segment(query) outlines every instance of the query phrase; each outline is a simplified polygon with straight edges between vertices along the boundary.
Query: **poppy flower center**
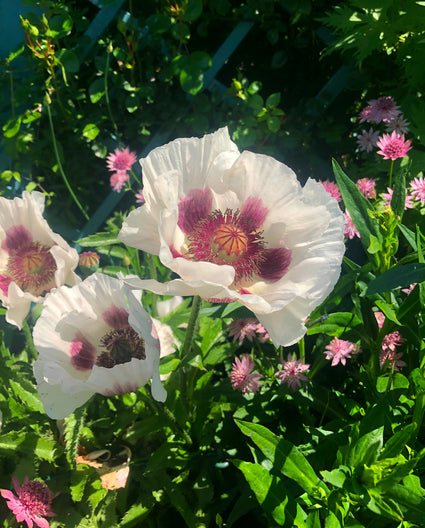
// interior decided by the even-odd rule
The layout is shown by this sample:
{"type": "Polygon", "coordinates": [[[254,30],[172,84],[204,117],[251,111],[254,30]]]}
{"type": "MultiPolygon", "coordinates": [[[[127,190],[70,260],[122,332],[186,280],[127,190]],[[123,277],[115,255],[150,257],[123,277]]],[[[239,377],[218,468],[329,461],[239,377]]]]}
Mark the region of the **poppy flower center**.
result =
{"type": "Polygon", "coordinates": [[[44,291],[49,289],[54,286],[54,275],[57,268],[55,260],[50,252],[50,248],[37,242],[34,242],[15,250],[10,251],[7,267],[7,275],[25,292],[29,292],[35,295],[41,295],[44,291]]]}
{"type": "Polygon", "coordinates": [[[188,236],[189,243],[186,258],[197,261],[206,261],[221,265],[232,265],[235,270],[235,281],[251,278],[253,274],[258,273],[259,267],[263,259],[264,242],[262,238],[262,232],[259,232],[248,223],[244,221],[244,216],[238,211],[227,209],[224,213],[219,210],[215,210],[205,218],[200,219],[194,226],[193,230],[188,236]]]}
{"type": "Polygon", "coordinates": [[[113,368],[115,365],[130,362],[132,358],[142,359],[146,359],[145,348],[145,343],[142,337],[137,334],[133,328],[128,327],[113,330],[105,335],[101,340],[101,346],[106,350],[97,358],[96,365],[107,368],[113,368]]]}

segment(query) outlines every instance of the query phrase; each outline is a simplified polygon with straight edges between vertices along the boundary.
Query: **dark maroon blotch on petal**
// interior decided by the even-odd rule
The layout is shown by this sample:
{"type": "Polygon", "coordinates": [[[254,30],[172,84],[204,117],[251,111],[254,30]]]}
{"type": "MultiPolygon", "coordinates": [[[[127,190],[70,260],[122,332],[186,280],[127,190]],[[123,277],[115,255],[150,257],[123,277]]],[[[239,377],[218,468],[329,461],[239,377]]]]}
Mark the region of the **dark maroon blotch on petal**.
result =
{"type": "Polygon", "coordinates": [[[264,223],[268,213],[268,208],[264,206],[261,199],[252,197],[248,197],[242,206],[241,211],[241,218],[245,224],[249,225],[250,229],[259,229],[264,223]]]}
{"type": "Polygon", "coordinates": [[[106,311],[102,313],[102,317],[106,324],[112,328],[116,330],[129,326],[128,319],[129,315],[127,311],[123,308],[115,306],[116,305],[111,305],[106,311]]]}
{"type": "Polygon", "coordinates": [[[291,251],[288,249],[283,247],[281,248],[273,248],[264,250],[264,260],[259,265],[259,276],[264,280],[272,282],[276,282],[284,276],[287,271],[291,261],[291,251]]]}
{"type": "Polygon", "coordinates": [[[211,190],[207,188],[205,189],[192,189],[187,195],[178,205],[179,211],[178,225],[184,233],[189,234],[193,231],[198,222],[209,215],[212,209],[212,201],[213,199],[211,190]]]}
{"type": "Polygon", "coordinates": [[[70,347],[71,363],[74,368],[81,371],[91,370],[95,364],[96,354],[96,349],[85,337],[80,334],[78,334],[72,342],[70,347]]]}
{"type": "Polygon", "coordinates": [[[16,225],[18,226],[13,226],[6,231],[6,237],[2,243],[2,249],[8,252],[13,250],[17,250],[21,248],[29,245],[33,240],[31,233],[22,225],[16,225]]]}

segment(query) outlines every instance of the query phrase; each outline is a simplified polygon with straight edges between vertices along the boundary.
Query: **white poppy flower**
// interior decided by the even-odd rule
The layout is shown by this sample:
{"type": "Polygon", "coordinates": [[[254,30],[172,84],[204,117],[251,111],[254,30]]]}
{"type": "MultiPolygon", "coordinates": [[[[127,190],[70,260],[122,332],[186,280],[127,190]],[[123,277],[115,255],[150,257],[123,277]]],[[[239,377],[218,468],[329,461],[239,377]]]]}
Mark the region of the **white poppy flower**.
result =
{"type": "Polygon", "coordinates": [[[38,192],[29,193],[25,191],[22,197],[12,199],[0,198],[0,299],[3,305],[7,309],[6,320],[20,328],[24,319],[28,313],[32,302],[43,303],[45,293],[64,284],[73,285],[79,282],[80,278],[73,271],[78,264],[78,252],[69,246],[62,237],[51,230],[47,222],[42,216],[45,198],[43,194],[38,192]]]}
{"type": "Polygon", "coordinates": [[[70,288],[64,286],[54,291],[46,297],[42,313],[34,326],[33,337],[39,356],[34,365],[34,373],[38,387],[38,391],[46,413],[52,418],[59,419],[66,417],[83,404],[95,393],[110,396],[135,391],[152,379],[152,396],[159,401],[165,401],[166,393],[161,384],[159,376],[160,345],[155,327],[151,319],[140,303],[141,292],[131,290],[116,279],[96,272],[78,285],[70,288]]]}
{"type": "Polygon", "coordinates": [[[178,139],[154,150],[142,161],[145,204],[131,212],[124,223],[119,238],[126,244],[159,256],[161,262],[182,278],[165,284],[126,277],[127,285],[169,295],[198,295],[207,300],[218,302],[239,301],[251,310],[267,330],[276,345],[290,345],[299,340],[306,331],[304,322],[312,310],[326,298],[338,279],[344,250],[344,218],[337,203],[319,182],[309,179],[303,189],[290,168],[271,157],[246,151],[240,154],[225,128],[202,138],[178,139]]]}

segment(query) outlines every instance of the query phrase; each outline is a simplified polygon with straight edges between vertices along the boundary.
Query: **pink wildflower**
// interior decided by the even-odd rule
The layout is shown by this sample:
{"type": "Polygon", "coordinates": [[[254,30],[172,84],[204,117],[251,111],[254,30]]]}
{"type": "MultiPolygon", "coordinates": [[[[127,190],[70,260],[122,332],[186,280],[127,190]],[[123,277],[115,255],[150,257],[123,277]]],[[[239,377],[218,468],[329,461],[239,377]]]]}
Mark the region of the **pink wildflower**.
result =
{"type": "Polygon", "coordinates": [[[26,522],[28,528],[32,528],[34,523],[40,528],[47,528],[51,525],[44,517],[51,517],[57,515],[51,511],[52,494],[44,483],[37,481],[30,481],[26,475],[21,487],[15,476],[11,476],[17,497],[10,490],[0,489],[2,497],[6,499],[8,508],[12,511],[16,518],[17,522],[26,522]]]}
{"type": "Polygon", "coordinates": [[[371,152],[376,145],[379,138],[379,132],[375,131],[371,128],[368,130],[370,131],[362,130],[362,133],[357,135],[357,140],[360,151],[364,151],[371,152]]]}
{"type": "Polygon", "coordinates": [[[334,338],[325,348],[325,355],[328,360],[332,359],[332,363],[331,366],[336,366],[340,361],[344,366],[346,363],[346,359],[350,358],[353,353],[358,353],[359,349],[354,343],[334,337],[334,338]]]}
{"type": "Polygon", "coordinates": [[[242,354],[241,359],[236,357],[232,369],[230,377],[232,386],[243,393],[247,393],[252,392],[256,393],[259,389],[260,384],[256,381],[264,377],[260,374],[252,373],[255,366],[254,362],[248,354],[242,354]]]}
{"type": "Polygon", "coordinates": [[[374,312],[374,314],[375,317],[379,328],[381,329],[382,328],[385,321],[385,316],[382,311],[378,311],[374,312]]]}
{"type": "Polygon", "coordinates": [[[110,178],[110,184],[113,190],[117,192],[120,192],[127,181],[129,181],[129,175],[125,172],[117,172],[113,174],[112,174],[110,178]]]}
{"type": "Polygon", "coordinates": [[[386,131],[390,133],[394,131],[400,134],[406,133],[410,130],[408,126],[410,123],[406,120],[404,118],[402,114],[400,114],[386,124],[386,131]]]}
{"type": "Polygon", "coordinates": [[[337,184],[328,180],[322,181],[320,179],[320,182],[328,193],[333,197],[339,202],[343,201],[342,200],[341,196],[340,191],[337,184]]]}
{"type": "Polygon", "coordinates": [[[425,204],[425,181],[423,177],[423,176],[415,178],[410,182],[410,186],[412,190],[412,194],[415,199],[420,201],[422,205],[425,204]]]}
{"type": "Polygon", "coordinates": [[[303,364],[301,358],[297,360],[295,354],[288,354],[287,361],[282,361],[283,369],[278,371],[276,374],[280,377],[282,384],[285,383],[293,390],[296,390],[301,387],[301,381],[308,381],[308,378],[302,373],[308,370],[310,366],[309,364],[303,364]]]}
{"type": "Polygon", "coordinates": [[[146,202],[145,201],[144,195],[142,189],[141,189],[135,194],[136,202],[142,205],[146,202]]]}
{"type": "Polygon", "coordinates": [[[114,153],[110,153],[107,157],[107,166],[110,171],[120,173],[130,171],[133,165],[136,161],[136,155],[134,152],[130,152],[128,147],[122,150],[115,149],[114,153]]]}
{"type": "Polygon", "coordinates": [[[408,288],[402,288],[401,291],[406,294],[409,295],[413,290],[416,287],[417,283],[411,283],[408,288]]]}
{"type": "Polygon", "coordinates": [[[245,338],[252,342],[253,338],[256,337],[256,333],[260,341],[264,342],[269,336],[267,332],[263,326],[259,323],[257,319],[253,318],[244,319],[238,318],[232,321],[229,325],[230,333],[229,331],[229,336],[233,338],[234,341],[238,340],[240,345],[242,344],[245,338]]]}
{"type": "Polygon", "coordinates": [[[382,155],[386,159],[390,159],[394,161],[399,158],[406,157],[408,152],[411,148],[411,140],[405,140],[404,134],[402,135],[398,134],[397,132],[393,131],[391,135],[387,134],[382,134],[384,135],[378,139],[377,146],[380,150],[378,150],[378,154],[382,155]]]}
{"type": "MultiPolygon", "coordinates": [[[[382,193],[381,195],[382,197],[385,201],[384,205],[388,207],[391,207],[391,202],[393,194],[393,190],[389,188],[387,188],[388,193],[382,193]]],[[[408,192],[406,188],[405,209],[405,210],[414,208],[413,207],[412,196],[408,194],[408,192]]]]}
{"type": "Polygon", "coordinates": [[[369,121],[373,121],[377,123],[382,122],[380,121],[388,122],[394,119],[401,113],[399,107],[391,96],[383,96],[368,102],[369,107],[369,121]]]}
{"type": "Polygon", "coordinates": [[[386,335],[383,340],[382,343],[380,355],[380,363],[381,369],[385,366],[397,371],[402,367],[406,366],[405,362],[401,360],[403,353],[397,353],[395,349],[405,341],[401,335],[398,331],[394,332],[386,335]]]}
{"type": "Polygon", "coordinates": [[[352,239],[356,237],[360,238],[360,235],[356,228],[350,215],[348,211],[345,211],[344,214],[345,218],[344,231],[344,236],[348,238],[348,239],[352,239]]]}
{"type": "Polygon", "coordinates": [[[357,180],[356,185],[357,187],[360,191],[366,198],[370,198],[372,199],[376,198],[376,191],[375,189],[376,181],[375,179],[367,178],[364,178],[357,180]]]}
{"type": "Polygon", "coordinates": [[[367,106],[363,109],[362,110],[359,115],[359,121],[360,123],[372,121],[370,117],[371,111],[371,105],[367,106]]]}

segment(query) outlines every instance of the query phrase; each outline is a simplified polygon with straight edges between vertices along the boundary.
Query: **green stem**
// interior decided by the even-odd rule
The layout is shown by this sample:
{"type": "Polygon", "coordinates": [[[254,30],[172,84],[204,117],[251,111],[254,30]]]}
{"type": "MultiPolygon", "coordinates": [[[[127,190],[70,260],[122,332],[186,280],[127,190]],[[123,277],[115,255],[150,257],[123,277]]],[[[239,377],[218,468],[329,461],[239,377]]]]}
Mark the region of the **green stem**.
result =
{"type": "Polygon", "coordinates": [[[60,159],[57,145],[53,123],[50,106],[47,102],[46,106],[49,120],[50,128],[52,139],[56,160],[58,165],[59,171],[70,194],[76,204],[80,210],[87,221],[91,220],[84,210],[82,206],[74,193],[64,172],[60,159]]]}
{"type": "Polygon", "coordinates": [[[110,52],[111,52],[109,48],[112,45],[108,45],[107,54],[106,64],[104,76],[105,98],[109,116],[114,128],[115,134],[119,133],[118,132],[118,128],[115,121],[111,110],[109,97],[108,84],[108,76],[110,60],[110,52]]]}
{"type": "Polygon", "coordinates": [[[26,344],[26,349],[30,358],[37,359],[38,355],[37,351],[34,345],[32,334],[27,321],[25,318],[22,324],[22,330],[25,338],[26,344]]]}
{"type": "Polygon", "coordinates": [[[389,179],[389,188],[392,188],[392,178],[393,172],[394,160],[391,160],[390,174],[389,179]]]}
{"type": "Polygon", "coordinates": [[[300,358],[304,358],[305,356],[305,342],[304,337],[303,337],[299,340],[298,345],[299,350],[300,358]]]}
{"type": "MultiPolygon", "coordinates": [[[[144,255],[147,260],[149,275],[151,279],[157,280],[157,269],[154,255],[153,255],[146,253],[144,255]]],[[[152,293],[152,302],[151,307],[153,317],[157,316],[157,309],[158,295],[154,293],[152,293]]]]}
{"type": "Polygon", "coordinates": [[[142,186],[141,181],[137,178],[133,170],[131,168],[130,172],[134,179],[138,184],[141,188],[142,186]]]}
{"type": "Polygon", "coordinates": [[[191,348],[193,340],[193,337],[201,305],[202,301],[199,296],[193,296],[192,307],[190,315],[183,345],[181,351],[180,357],[183,358],[188,354],[191,348]]]}

